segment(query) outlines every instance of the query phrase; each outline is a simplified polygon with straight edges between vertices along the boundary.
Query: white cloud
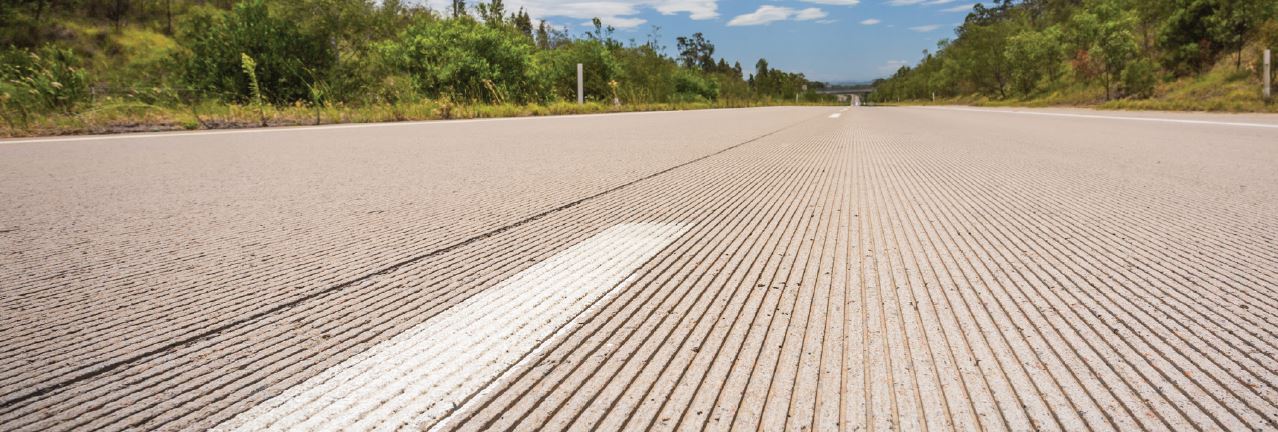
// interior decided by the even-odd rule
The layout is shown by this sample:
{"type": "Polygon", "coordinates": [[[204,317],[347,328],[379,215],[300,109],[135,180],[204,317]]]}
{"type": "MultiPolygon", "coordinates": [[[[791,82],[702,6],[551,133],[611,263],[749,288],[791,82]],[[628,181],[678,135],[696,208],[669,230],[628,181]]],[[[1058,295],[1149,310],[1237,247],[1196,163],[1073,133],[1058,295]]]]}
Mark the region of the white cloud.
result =
{"type": "Polygon", "coordinates": [[[651,2],[654,9],[665,15],[671,15],[679,13],[688,13],[690,18],[694,20],[705,20],[717,18],[719,16],[717,10],[717,0],[656,0],[651,2]]]}
{"type": "Polygon", "coordinates": [[[794,18],[797,21],[817,20],[818,19],[825,18],[828,14],[823,10],[816,8],[806,8],[795,13],[794,18]]]}
{"type": "Polygon", "coordinates": [[[971,10],[977,4],[973,3],[971,4],[967,4],[959,5],[943,9],[941,10],[944,12],[967,12],[971,10]]]}
{"type": "Polygon", "coordinates": [[[880,23],[881,21],[878,19],[874,18],[871,18],[860,21],[860,24],[865,25],[875,25],[880,23]]]}
{"type": "Polygon", "coordinates": [[[929,25],[923,25],[919,26],[909,27],[909,29],[913,31],[922,33],[929,32],[939,29],[942,26],[938,24],[931,24],[929,25]]]}
{"type": "Polygon", "coordinates": [[[854,6],[860,3],[860,0],[799,0],[801,1],[811,3],[826,5],[839,6],[854,6]]]}
{"type": "Polygon", "coordinates": [[[954,2],[955,0],[889,0],[888,4],[894,6],[925,5],[931,6],[936,5],[940,5],[954,2]]]}
{"type": "Polygon", "coordinates": [[[744,26],[765,25],[773,22],[789,20],[801,21],[816,20],[824,18],[828,15],[825,11],[817,8],[807,8],[799,10],[787,7],[768,5],[761,5],[758,9],[753,12],[737,16],[730,20],[727,24],[729,26],[744,26]]]}
{"type": "Polygon", "coordinates": [[[756,11],[735,17],[726,24],[729,26],[747,26],[768,24],[772,22],[786,20],[794,13],[794,9],[786,7],[781,7],[769,5],[762,5],[756,11]]]}
{"type": "MultiPolygon", "coordinates": [[[[647,22],[645,19],[633,17],[610,17],[606,18],[601,18],[602,25],[611,26],[620,29],[634,28],[647,22]]],[[[583,21],[580,26],[593,28],[593,21],[583,21]]]]}
{"type": "MultiPolygon", "coordinates": [[[[672,15],[686,13],[691,20],[705,20],[718,18],[717,0],[592,0],[588,1],[574,0],[506,0],[506,9],[512,12],[524,7],[534,19],[544,19],[550,17],[559,17],[588,20],[599,17],[604,24],[620,28],[632,28],[643,24],[647,21],[636,16],[644,9],[652,9],[664,15],[672,15]]],[[[426,0],[427,5],[438,11],[446,11],[451,5],[451,0],[426,0]]]]}

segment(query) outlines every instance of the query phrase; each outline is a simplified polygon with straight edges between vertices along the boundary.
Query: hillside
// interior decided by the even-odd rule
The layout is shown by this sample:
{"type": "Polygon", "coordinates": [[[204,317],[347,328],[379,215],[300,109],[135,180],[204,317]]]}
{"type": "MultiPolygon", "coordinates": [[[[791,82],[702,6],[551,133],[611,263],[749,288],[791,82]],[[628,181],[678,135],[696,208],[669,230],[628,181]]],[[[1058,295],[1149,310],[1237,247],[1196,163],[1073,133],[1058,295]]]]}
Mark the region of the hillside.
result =
{"type": "Polygon", "coordinates": [[[939,42],[936,52],[925,52],[922,60],[914,67],[903,67],[890,77],[876,82],[875,102],[954,102],[987,105],[1085,105],[1113,108],[1233,111],[1276,111],[1278,106],[1262,99],[1261,54],[1264,48],[1278,49],[1278,2],[1262,0],[998,0],[988,7],[977,5],[956,31],[956,37],[939,42]]]}

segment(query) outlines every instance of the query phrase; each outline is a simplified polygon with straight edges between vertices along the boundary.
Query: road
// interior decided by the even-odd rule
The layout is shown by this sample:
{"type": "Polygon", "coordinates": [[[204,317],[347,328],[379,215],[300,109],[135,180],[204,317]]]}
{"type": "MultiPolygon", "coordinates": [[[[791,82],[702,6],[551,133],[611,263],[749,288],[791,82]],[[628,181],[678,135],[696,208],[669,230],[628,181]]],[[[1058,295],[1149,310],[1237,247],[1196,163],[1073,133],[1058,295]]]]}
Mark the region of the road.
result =
{"type": "Polygon", "coordinates": [[[1245,430],[1278,428],[1278,117],[949,107],[781,107],[773,108],[361,125],[0,141],[0,376],[0,429],[436,430],[559,429],[1245,430]]]}

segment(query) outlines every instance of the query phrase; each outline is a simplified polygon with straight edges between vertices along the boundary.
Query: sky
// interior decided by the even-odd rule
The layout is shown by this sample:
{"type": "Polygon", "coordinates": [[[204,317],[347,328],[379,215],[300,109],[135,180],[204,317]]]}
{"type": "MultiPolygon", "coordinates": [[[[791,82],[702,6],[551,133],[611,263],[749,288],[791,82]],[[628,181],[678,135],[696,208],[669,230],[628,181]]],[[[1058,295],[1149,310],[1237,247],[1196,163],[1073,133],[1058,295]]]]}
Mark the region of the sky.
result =
{"type": "MultiPolygon", "coordinates": [[[[543,19],[559,28],[567,27],[575,37],[590,29],[589,19],[596,17],[617,28],[615,38],[625,41],[632,39],[643,43],[656,25],[660,27],[659,35],[670,56],[675,54],[675,37],[700,32],[716,46],[716,56],[739,62],[750,71],[759,57],[766,58],[772,67],[806,74],[809,79],[830,82],[849,82],[866,81],[889,75],[902,65],[917,63],[925,49],[934,51],[938,40],[953,37],[953,29],[958,26],[977,1],[969,0],[504,0],[509,10],[525,7],[535,19],[543,19]]],[[[427,0],[432,9],[444,10],[450,2],[446,0],[427,0]]]]}

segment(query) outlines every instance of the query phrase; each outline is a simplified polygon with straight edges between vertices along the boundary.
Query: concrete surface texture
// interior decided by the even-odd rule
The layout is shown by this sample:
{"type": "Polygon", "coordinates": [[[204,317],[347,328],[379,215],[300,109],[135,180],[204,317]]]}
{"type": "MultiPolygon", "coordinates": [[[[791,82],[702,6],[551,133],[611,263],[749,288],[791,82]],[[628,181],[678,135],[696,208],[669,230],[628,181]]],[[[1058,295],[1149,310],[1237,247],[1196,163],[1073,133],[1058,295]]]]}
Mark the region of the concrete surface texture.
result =
{"type": "Polygon", "coordinates": [[[1237,430],[1278,427],[1278,117],[970,108],[794,107],[0,141],[0,364],[0,429],[439,430],[805,429],[826,430],[1237,430]]]}

